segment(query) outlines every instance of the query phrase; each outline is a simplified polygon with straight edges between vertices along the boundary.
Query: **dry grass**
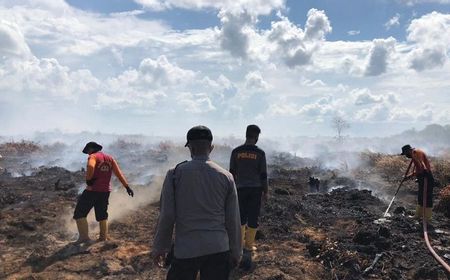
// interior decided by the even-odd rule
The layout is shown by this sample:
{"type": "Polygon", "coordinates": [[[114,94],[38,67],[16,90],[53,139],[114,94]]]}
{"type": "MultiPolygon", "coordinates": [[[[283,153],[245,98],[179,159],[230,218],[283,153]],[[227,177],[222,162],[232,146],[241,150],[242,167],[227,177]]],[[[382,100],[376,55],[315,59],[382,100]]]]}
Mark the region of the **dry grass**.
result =
{"type": "Polygon", "coordinates": [[[391,183],[396,182],[402,179],[405,173],[406,169],[408,165],[408,160],[398,156],[387,155],[383,155],[376,159],[375,164],[375,168],[376,172],[380,174],[386,181],[391,183]]]}
{"type": "Polygon", "coordinates": [[[444,213],[447,217],[450,217],[450,185],[441,190],[439,195],[440,199],[439,204],[435,207],[436,209],[437,210],[444,213]]]}
{"type": "Polygon", "coordinates": [[[40,146],[36,143],[35,142],[22,140],[21,142],[9,142],[0,144],[0,154],[4,156],[23,156],[38,152],[42,150],[40,146]]]}
{"type": "MultiPolygon", "coordinates": [[[[375,172],[388,182],[393,183],[398,182],[403,176],[409,163],[409,159],[401,156],[367,152],[364,152],[360,154],[361,161],[365,163],[364,168],[372,172],[375,172]]],[[[445,186],[450,184],[450,157],[443,156],[445,157],[432,157],[430,160],[434,177],[438,186],[445,186]]]]}
{"type": "Polygon", "coordinates": [[[438,186],[447,186],[450,182],[450,160],[441,158],[432,158],[431,161],[433,173],[433,175],[435,179],[438,184],[438,186]]]}

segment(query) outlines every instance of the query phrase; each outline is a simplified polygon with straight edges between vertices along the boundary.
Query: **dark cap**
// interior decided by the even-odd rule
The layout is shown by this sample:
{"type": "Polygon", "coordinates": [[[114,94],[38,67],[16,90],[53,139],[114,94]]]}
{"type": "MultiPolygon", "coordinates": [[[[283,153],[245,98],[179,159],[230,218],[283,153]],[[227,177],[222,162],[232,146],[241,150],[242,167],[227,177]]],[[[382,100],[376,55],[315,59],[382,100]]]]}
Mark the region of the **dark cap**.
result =
{"type": "Polygon", "coordinates": [[[208,127],[200,125],[198,126],[192,127],[188,132],[186,137],[187,139],[187,141],[185,147],[189,144],[189,141],[198,140],[207,140],[211,142],[212,142],[213,138],[211,130],[208,127]]]}
{"type": "Polygon", "coordinates": [[[412,148],[408,143],[406,146],[405,144],[402,148],[402,153],[399,155],[406,155],[407,151],[413,150],[412,149],[412,148]]]}
{"type": "Polygon", "coordinates": [[[90,150],[93,150],[93,152],[97,152],[102,150],[102,146],[98,144],[95,142],[89,142],[89,144],[88,142],[82,151],[84,154],[88,154],[90,150]]]}
{"type": "Polygon", "coordinates": [[[253,124],[249,125],[248,125],[246,130],[246,134],[247,138],[249,136],[257,136],[261,133],[261,129],[256,125],[253,124]]]}

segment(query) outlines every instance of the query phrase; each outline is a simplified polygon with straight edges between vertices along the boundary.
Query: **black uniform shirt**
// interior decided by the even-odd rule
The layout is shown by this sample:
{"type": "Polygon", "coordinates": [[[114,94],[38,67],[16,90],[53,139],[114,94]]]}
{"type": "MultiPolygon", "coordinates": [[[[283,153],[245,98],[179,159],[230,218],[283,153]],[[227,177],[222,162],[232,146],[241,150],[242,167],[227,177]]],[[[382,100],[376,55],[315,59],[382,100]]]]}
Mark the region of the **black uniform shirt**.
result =
{"type": "Polygon", "coordinates": [[[236,183],[237,188],[252,187],[259,187],[263,188],[263,191],[267,192],[268,185],[267,178],[267,168],[265,152],[261,149],[254,145],[248,145],[244,144],[234,149],[232,152],[230,160],[230,172],[232,173],[236,183]]]}

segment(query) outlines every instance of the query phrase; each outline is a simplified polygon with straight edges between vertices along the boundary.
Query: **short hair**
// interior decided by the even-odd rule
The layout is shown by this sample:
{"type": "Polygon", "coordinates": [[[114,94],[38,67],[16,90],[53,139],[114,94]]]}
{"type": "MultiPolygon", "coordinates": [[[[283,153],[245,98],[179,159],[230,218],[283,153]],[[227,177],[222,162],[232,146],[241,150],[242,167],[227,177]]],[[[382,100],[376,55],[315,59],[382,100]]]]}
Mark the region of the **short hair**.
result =
{"type": "Polygon", "coordinates": [[[248,125],[246,131],[246,138],[254,138],[258,137],[261,132],[260,128],[256,125],[252,124],[253,125],[248,125]]]}

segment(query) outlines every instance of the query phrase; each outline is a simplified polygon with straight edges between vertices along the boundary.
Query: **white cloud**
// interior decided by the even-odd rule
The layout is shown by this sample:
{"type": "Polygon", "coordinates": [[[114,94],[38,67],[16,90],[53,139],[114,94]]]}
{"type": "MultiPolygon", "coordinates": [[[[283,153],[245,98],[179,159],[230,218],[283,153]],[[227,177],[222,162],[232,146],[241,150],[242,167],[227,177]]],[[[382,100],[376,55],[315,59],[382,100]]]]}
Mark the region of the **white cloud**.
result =
{"type": "Polygon", "coordinates": [[[193,71],[183,69],[173,64],[169,63],[166,57],[163,55],[154,60],[149,58],[142,60],[139,66],[139,73],[140,77],[138,79],[143,82],[144,82],[145,86],[152,87],[163,87],[169,85],[181,83],[188,81],[189,83],[193,78],[195,74],[193,71]]]}
{"type": "Polygon", "coordinates": [[[447,50],[446,46],[440,45],[436,45],[431,48],[417,48],[410,54],[411,58],[411,67],[417,71],[423,71],[427,69],[431,69],[439,66],[443,66],[447,60],[447,50]]]}
{"type": "Polygon", "coordinates": [[[379,103],[380,103],[384,100],[381,97],[372,95],[368,89],[364,89],[362,90],[356,90],[355,93],[355,105],[369,105],[379,103]]]}
{"type": "Polygon", "coordinates": [[[377,104],[375,106],[357,111],[355,116],[359,121],[366,122],[384,122],[389,120],[391,116],[391,108],[385,104],[377,104]]]}
{"type": "Polygon", "coordinates": [[[0,9],[0,18],[6,21],[13,22],[20,27],[29,45],[33,45],[37,50],[42,51],[44,55],[72,56],[76,55],[87,56],[107,48],[120,46],[124,47],[135,46],[142,41],[150,39],[167,31],[167,27],[159,21],[139,20],[133,13],[125,14],[102,15],[85,12],[71,7],[61,0],[49,1],[38,0],[34,1],[7,1],[7,8],[0,9]]]}
{"type": "Polygon", "coordinates": [[[360,35],[358,34],[360,34],[360,30],[351,30],[346,33],[350,36],[360,35]]]}
{"type": "Polygon", "coordinates": [[[254,71],[249,73],[245,76],[245,87],[248,89],[262,90],[266,90],[269,89],[269,85],[268,84],[263,78],[260,72],[258,71],[254,71]]]}
{"type": "Polygon", "coordinates": [[[142,4],[146,8],[159,11],[160,10],[175,8],[191,9],[196,10],[211,8],[219,10],[224,10],[236,12],[246,11],[254,15],[265,15],[276,9],[283,9],[285,6],[285,0],[224,0],[220,1],[214,0],[135,0],[136,3],[142,4]]]}
{"type": "Polygon", "coordinates": [[[99,81],[93,76],[89,70],[80,70],[72,71],[67,67],[63,66],[55,59],[40,59],[33,57],[28,59],[8,61],[0,66],[4,70],[0,75],[0,88],[3,93],[13,93],[35,97],[46,98],[49,96],[58,96],[67,99],[76,100],[95,89],[99,87],[99,81]]]}
{"type": "Polygon", "coordinates": [[[433,110],[433,106],[430,104],[424,104],[421,108],[420,112],[418,113],[417,120],[420,121],[425,122],[429,122],[433,121],[433,114],[434,116],[433,110]]]}
{"type": "Polygon", "coordinates": [[[216,110],[216,109],[213,105],[211,100],[208,94],[202,93],[195,94],[189,93],[180,93],[177,98],[178,101],[183,107],[186,112],[198,114],[199,113],[205,113],[210,112],[216,110]]]}
{"type": "Polygon", "coordinates": [[[305,40],[324,40],[326,34],[331,32],[332,28],[328,18],[323,10],[309,9],[307,16],[307,21],[305,27],[305,40]]]}
{"type": "Polygon", "coordinates": [[[302,81],[302,84],[309,87],[325,87],[326,85],[323,81],[319,79],[313,80],[306,79],[302,81]]]}
{"type": "Polygon", "coordinates": [[[242,12],[237,14],[225,11],[222,11],[218,14],[222,24],[222,28],[220,32],[220,44],[222,48],[230,52],[234,56],[241,58],[247,58],[252,30],[252,26],[255,22],[255,18],[246,12],[242,12]]]}
{"type": "Polygon", "coordinates": [[[393,52],[396,42],[396,41],[392,36],[387,39],[374,39],[373,44],[370,51],[364,74],[367,76],[375,76],[380,75],[386,72],[389,58],[390,54],[393,52]]]}
{"type": "Polygon", "coordinates": [[[268,40],[276,44],[276,52],[284,61],[287,66],[292,68],[309,64],[311,61],[313,53],[318,49],[326,34],[331,32],[331,26],[327,17],[324,12],[312,8],[308,13],[305,31],[291,22],[289,19],[280,15],[280,20],[276,22],[272,22],[271,28],[267,33],[268,40]]]}
{"type": "Polygon", "coordinates": [[[395,26],[399,26],[400,24],[400,15],[399,13],[395,13],[397,14],[395,15],[384,24],[385,28],[388,30],[395,26]]]}
{"type": "Polygon", "coordinates": [[[30,50],[28,46],[25,41],[25,39],[17,24],[5,21],[6,20],[0,20],[0,59],[3,57],[15,56],[24,57],[30,56],[30,50]]]}
{"type": "MultiPolygon", "coordinates": [[[[156,124],[173,121],[177,125],[189,123],[201,116],[215,125],[237,119],[244,121],[256,119],[262,123],[276,123],[270,130],[279,128],[278,124],[307,128],[300,133],[313,133],[303,123],[324,123],[337,114],[356,122],[388,124],[393,121],[411,124],[445,120],[449,99],[446,95],[449,85],[447,77],[450,65],[446,63],[450,41],[448,33],[448,14],[433,13],[412,21],[408,29],[408,40],[397,42],[394,38],[377,39],[370,41],[327,41],[326,36],[333,29],[324,11],[309,10],[306,22],[301,25],[278,13],[277,17],[266,30],[258,25],[258,16],[282,8],[284,1],[153,1],[154,5],[163,5],[160,9],[179,8],[217,10],[221,26],[195,30],[175,30],[159,22],[138,17],[143,11],[135,11],[102,15],[79,10],[57,0],[9,0],[0,4],[0,76],[0,103],[2,108],[9,106],[20,112],[22,102],[41,108],[41,103],[46,103],[48,109],[56,114],[57,108],[67,108],[73,115],[73,122],[90,112],[99,123],[94,129],[103,129],[102,122],[110,117],[130,124],[130,131],[142,118],[142,114],[152,114],[151,118],[156,124]],[[408,107],[399,106],[408,100],[408,107]],[[247,8],[254,4],[255,11],[247,8]]],[[[54,125],[64,125],[67,113],[58,112],[62,115],[61,122],[54,125]]]]}
{"type": "Polygon", "coordinates": [[[409,6],[412,6],[420,4],[434,3],[443,4],[450,4],[450,0],[396,0],[399,1],[401,3],[405,4],[409,6]]]}
{"type": "Polygon", "coordinates": [[[425,15],[418,19],[414,19],[409,26],[407,30],[408,34],[407,38],[409,42],[413,43],[415,47],[410,54],[410,67],[418,71],[423,71],[425,70],[443,66],[448,59],[447,54],[450,49],[450,14],[444,14],[433,12],[432,13],[425,15]]]}
{"type": "Polygon", "coordinates": [[[361,89],[355,89],[350,92],[350,93],[353,97],[354,101],[354,105],[361,106],[371,105],[375,104],[384,103],[388,105],[394,105],[398,103],[398,98],[395,94],[391,92],[383,94],[372,94],[371,90],[367,88],[363,88],[361,89]]]}

